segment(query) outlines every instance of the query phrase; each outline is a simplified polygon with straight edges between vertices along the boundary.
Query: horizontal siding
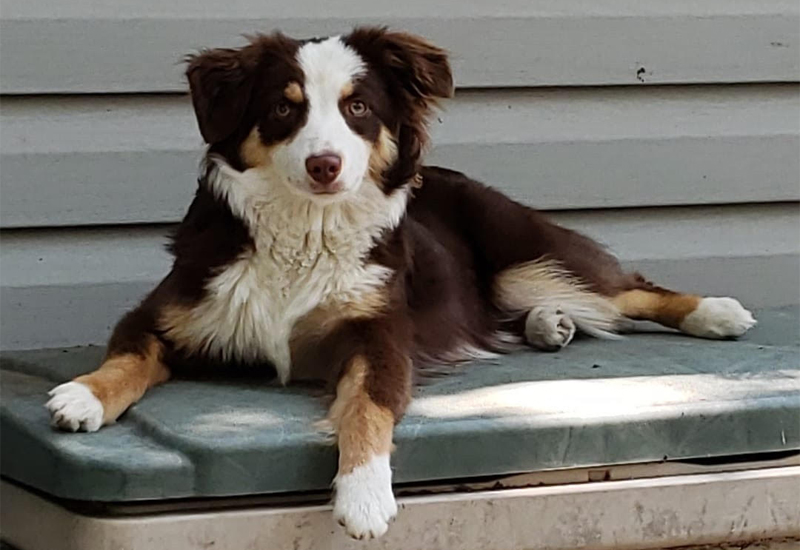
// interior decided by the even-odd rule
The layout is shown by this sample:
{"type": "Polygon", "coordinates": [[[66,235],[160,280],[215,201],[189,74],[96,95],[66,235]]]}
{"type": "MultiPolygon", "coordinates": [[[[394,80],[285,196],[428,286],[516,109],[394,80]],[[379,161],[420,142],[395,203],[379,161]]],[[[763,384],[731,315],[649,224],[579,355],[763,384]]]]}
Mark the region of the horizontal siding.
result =
{"type": "Polygon", "coordinates": [[[551,86],[794,81],[800,71],[798,18],[800,7],[795,0],[732,1],[728,0],[606,0],[600,3],[581,0],[509,0],[486,2],[476,0],[447,2],[376,0],[340,3],[299,0],[281,3],[262,1],[220,2],[216,0],[149,0],[119,3],[90,0],[4,1],[0,26],[0,46],[4,57],[0,73],[0,92],[7,94],[140,92],[172,92],[185,90],[180,58],[202,47],[239,45],[242,33],[280,29],[292,36],[320,36],[345,32],[355,24],[383,24],[420,33],[452,51],[457,83],[463,87],[506,87],[551,86]]]}
{"type": "MultiPolygon", "coordinates": [[[[163,247],[168,226],[151,227],[5,231],[0,256],[0,349],[62,346],[104,342],[116,320],[139,300],[169,269],[170,260],[163,247]]],[[[563,224],[583,231],[609,246],[632,269],[638,269],[664,285],[692,292],[737,296],[751,308],[798,303],[800,283],[800,207],[796,204],[765,205],[557,212],[551,216],[563,224]]]]}
{"type": "MultiPolygon", "coordinates": [[[[571,209],[800,200],[800,88],[795,83],[730,87],[715,86],[462,91],[433,122],[433,146],[428,162],[456,168],[543,209],[571,209]]],[[[187,96],[113,96],[5,98],[0,113],[0,190],[0,224],[4,227],[23,227],[175,222],[182,216],[194,190],[202,144],[187,96]]]]}
{"type": "Polygon", "coordinates": [[[345,32],[355,24],[386,24],[421,34],[451,50],[458,95],[432,123],[433,147],[427,161],[455,168],[498,187],[515,198],[553,212],[554,218],[608,243],[631,268],[640,269],[663,284],[690,291],[737,296],[752,307],[798,303],[800,294],[800,173],[800,4],[795,0],[523,0],[431,2],[424,0],[329,3],[307,0],[279,3],[266,1],[148,0],[118,3],[89,0],[4,0],[0,16],[0,94],[0,196],[0,349],[103,343],[113,323],[166,273],[170,261],[162,247],[166,230],[180,218],[191,200],[203,148],[185,91],[181,57],[203,47],[242,45],[241,33],[279,29],[293,36],[318,36],[345,32]]]}

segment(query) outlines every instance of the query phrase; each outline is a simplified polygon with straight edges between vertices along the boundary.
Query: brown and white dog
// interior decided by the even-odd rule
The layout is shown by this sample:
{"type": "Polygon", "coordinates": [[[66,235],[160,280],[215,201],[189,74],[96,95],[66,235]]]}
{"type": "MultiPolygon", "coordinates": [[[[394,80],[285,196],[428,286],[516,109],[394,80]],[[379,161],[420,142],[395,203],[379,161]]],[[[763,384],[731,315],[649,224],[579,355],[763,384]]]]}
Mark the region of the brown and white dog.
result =
{"type": "Polygon", "coordinates": [[[196,195],[171,242],[174,264],[170,273],[144,301],[119,322],[110,340],[106,359],[98,370],[55,388],[47,405],[55,425],[66,430],[94,431],[114,421],[152,386],[167,381],[176,368],[202,366],[271,366],[283,384],[299,377],[329,380],[337,393],[329,415],[337,436],[339,455],[334,514],[353,537],[381,536],[397,510],[391,487],[390,455],[393,427],[411,400],[413,373],[432,365],[452,364],[491,352],[504,352],[522,341],[544,350],[560,350],[579,332],[610,337],[625,318],[651,320],[701,338],[739,337],[756,323],[751,314],[732,298],[707,298],[668,291],[622,270],[616,259],[589,238],[551,223],[540,214],[459,173],[421,165],[428,116],[438,100],[452,95],[453,81],[445,52],[420,38],[383,29],[359,28],[347,36],[300,41],[278,34],[254,37],[244,48],[209,50],[190,58],[187,73],[200,130],[209,147],[196,195]]]}

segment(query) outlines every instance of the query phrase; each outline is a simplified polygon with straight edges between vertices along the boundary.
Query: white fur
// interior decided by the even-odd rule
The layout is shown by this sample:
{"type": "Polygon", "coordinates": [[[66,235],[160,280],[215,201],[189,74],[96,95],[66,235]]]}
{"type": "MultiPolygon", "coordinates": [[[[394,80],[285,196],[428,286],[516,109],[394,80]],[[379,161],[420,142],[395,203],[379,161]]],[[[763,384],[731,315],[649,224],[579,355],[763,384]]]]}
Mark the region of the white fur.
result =
{"type": "Polygon", "coordinates": [[[498,353],[493,352],[468,343],[464,343],[446,352],[439,358],[426,358],[426,362],[433,363],[440,362],[444,364],[448,364],[478,360],[489,360],[498,357],[498,353]]]}
{"type": "Polygon", "coordinates": [[[495,296],[498,306],[510,312],[528,312],[538,307],[550,310],[560,310],[582,331],[595,337],[608,338],[617,338],[616,332],[623,320],[619,311],[609,300],[598,294],[587,289],[586,285],[562,268],[558,262],[546,259],[533,261],[515,266],[499,274],[494,282],[495,296]]]}
{"type": "MultiPolygon", "coordinates": [[[[357,53],[342,42],[339,37],[333,37],[318,43],[311,42],[301,47],[297,54],[297,60],[304,74],[304,93],[308,106],[307,121],[291,140],[276,145],[271,154],[270,178],[275,181],[280,181],[301,192],[311,194],[311,180],[306,170],[305,160],[310,156],[334,153],[342,158],[341,171],[336,181],[340,186],[339,194],[354,192],[363,182],[372,149],[372,145],[351,129],[345,120],[340,109],[341,92],[366,71],[364,62],[357,53]]],[[[338,195],[315,195],[314,200],[322,201],[341,200],[338,195]]]]}
{"type": "Polygon", "coordinates": [[[526,319],[525,330],[526,339],[529,344],[540,349],[549,351],[561,349],[571,342],[576,332],[576,327],[572,320],[560,308],[552,306],[537,306],[530,311],[526,319]]]}
{"type": "Polygon", "coordinates": [[[348,534],[357,539],[367,539],[381,536],[387,531],[389,522],[397,515],[397,506],[392,492],[390,460],[388,453],[374,456],[365,464],[355,468],[351,473],[337,476],[334,482],[336,490],[333,514],[335,519],[344,525],[348,534]]]}
{"type": "Polygon", "coordinates": [[[304,75],[304,94],[308,104],[307,121],[291,139],[270,147],[269,157],[257,167],[240,173],[220,161],[209,179],[210,188],[246,224],[255,243],[255,252],[245,254],[214,277],[206,286],[207,297],[176,325],[163,327],[179,345],[195,352],[248,363],[272,361],[283,383],[290,379],[291,364],[290,337],[295,322],[318,306],[357,302],[366,294],[375,291],[393,275],[389,268],[367,262],[367,256],[381,232],[398,226],[407,205],[407,188],[398,189],[388,196],[370,179],[369,159],[373,146],[349,128],[339,108],[343,90],[365,71],[365,62],[336,36],[318,43],[311,42],[301,47],[296,57],[304,75]],[[332,152],[342,157],[342,170],[337,179],[341,191],[330,195],[312,194],[305,163],[309,156],[332,152]]]}
{"type": "Polygon", "coordinates": [[[74,432],[78,431],[95,432],[102,426],[104,409],[102,404],[86,385],[74,381],[57,386],[47,394],[52,397],[45,405],[50,412],[52,425],[74,432]]]}
{"type": "Polygon", "coordinates": [[[680,330],[687,333],[698,337],[718,339],[736,337],[741,336],[756,324],[756,321],[751,313],[742,306],[737,300],[727,297],[708,297],[702,299],[697,308],[684,319],[680,326],[680,330]]]}
{"type": "Polygon", "coordinates": [[[289,343],[292,328],[296,321],[319,305],[359,302],[362,296],[380,287],[393,273],[382,265],[367,263],[367,257],[376,239],[384,230],[396,227],[404,214],[407,201],[407,188],[400,188],[387,197],[374,183],[363,184],[345,200],[325,204],[313,201],[272,180],[268,169],[255,168],[241,173],[221,163],[209,181],[212,191],[229,204],[233,212],[245,222],[255,242],[255,252],[247,254],[226,268],[209,282],[206,288],[208,296],[191,312],[189,320],[172,329],[164,327],[189,349],[250,363],[269,360],[275,365],[282,383],[290,379],[291,361],[289,343]]]}
{"type": "Polygon", "coordinates": [[[453,365],[451,364],[473,361],[484,361],[496,359],[501,353],[518,350],[523,343],[520,337],[505,331],[497,331],[487,345],[492,349],[487,349],[465,342],[437,355],[422,354],[419,358],[421,363],[431,367],[453,365]]]}

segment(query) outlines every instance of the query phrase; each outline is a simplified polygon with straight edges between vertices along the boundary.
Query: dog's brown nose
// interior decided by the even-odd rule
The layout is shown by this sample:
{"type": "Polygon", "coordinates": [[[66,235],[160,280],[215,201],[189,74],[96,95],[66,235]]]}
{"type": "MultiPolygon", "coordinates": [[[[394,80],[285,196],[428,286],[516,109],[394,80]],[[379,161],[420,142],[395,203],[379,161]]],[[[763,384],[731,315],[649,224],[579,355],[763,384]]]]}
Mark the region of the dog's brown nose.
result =
{"type": "Polygon", "coordinates": [[[321,155],[311,156],[306,159],[306,168],[309,175],[317,182],[324,185],[327,185],[334,181],[341,171],[341,159],[338,155],[332,154],[323,154],[321,155]]]}

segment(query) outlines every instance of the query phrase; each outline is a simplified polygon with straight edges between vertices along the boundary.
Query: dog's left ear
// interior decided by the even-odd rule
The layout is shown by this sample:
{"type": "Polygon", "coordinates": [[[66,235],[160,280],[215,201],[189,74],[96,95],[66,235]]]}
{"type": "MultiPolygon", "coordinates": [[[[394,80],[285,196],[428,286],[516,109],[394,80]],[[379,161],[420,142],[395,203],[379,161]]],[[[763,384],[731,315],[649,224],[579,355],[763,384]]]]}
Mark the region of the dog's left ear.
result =
{"type": "Polygon", "coordinates": [[[407,33],[390,31],[384,28],[358,28],[345,40],[356,48],[362,56],[379,55],[378,59],[373,59],[376,65],[388,68],[396,76],[396,82],[412,96],[424,100],[432,100],[453,97],[453,76],[446,51],[415,35],[407,33]]]}
{"type": "Polygon", "coordinates": [[[212,144],[222,141],[233,133],[241,122],[251,98],[255,72],[258,60],[253,45],[238,49],[212,49],[187,58],[188,64],[186,75],[189,83],[193,105],[201,134],[207,143],[212,144]]]}
{"type": "Polygon", "coordinates": [[[385,46],[385,61],[397,71],[405,72],[407,76],[402,80],[411,86],[413,94],[425,99],[449,98],[453,96],[453,80],[452,73],[446,52],[440,48],[415,35],[398,32],[386,32],[384,36],[385,46]]]}
{"type": "Polygon", "coordinates": [[[397,102],[396,107],[400,117],[395,136],[398,151],[397,160],[384,174],[384,182],[390,188],[403,184],[417,177],[423,153],[428,140],[427,121],[438,99],[453,97],[453,78],[446,52],[422,38],[408,33],[390,31],[384,28],[361,27],[354,30],[344,41],[358,52],[385,81],[389,92],[397,102]]]}

